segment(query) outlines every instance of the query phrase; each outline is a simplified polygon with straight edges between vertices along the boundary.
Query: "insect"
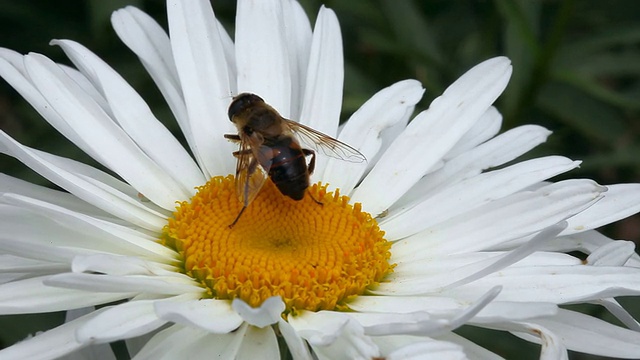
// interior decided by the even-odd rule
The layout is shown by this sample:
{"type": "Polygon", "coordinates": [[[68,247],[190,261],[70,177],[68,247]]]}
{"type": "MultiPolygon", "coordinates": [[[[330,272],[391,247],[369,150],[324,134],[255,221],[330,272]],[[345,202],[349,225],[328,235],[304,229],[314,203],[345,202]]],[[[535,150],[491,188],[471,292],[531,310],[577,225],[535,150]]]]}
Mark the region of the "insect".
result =
{"type": "Polygon", "coordinates": [[[305,144],[332,157],[352,162],[362,162],[367,159],[357,150],[327,135],[294,121],[286,119],[260,97],[251,93],[241,93],[233,98],[228,110],[228,116],[238,129],[238,134],[224,134],[225,139],[240,143],[238,151],[232,153],[237,159],[235,183],[238,196],[243,207],[237,217],[228,227],[232,228],[237,222],[248,205],[254,200],[268,177],[271,179],[281,193],[295,200],[302,200],[310,183],[310,177],[315,167],[315,151],[301,147],[297,139],[301,139],[305,144]],[[312,157],[307,165],[307,155],[312,157]]]}

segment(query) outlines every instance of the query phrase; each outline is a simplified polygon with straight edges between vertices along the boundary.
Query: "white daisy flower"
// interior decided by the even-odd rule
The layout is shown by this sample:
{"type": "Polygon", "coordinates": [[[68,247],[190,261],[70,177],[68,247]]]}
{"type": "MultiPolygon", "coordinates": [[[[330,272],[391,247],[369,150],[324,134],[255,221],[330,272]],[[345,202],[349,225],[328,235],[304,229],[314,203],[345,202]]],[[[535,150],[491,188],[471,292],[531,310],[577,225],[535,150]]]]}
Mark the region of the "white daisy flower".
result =
{"type": "Polygon", "coordinates": [[[40,54],[21,55],[6,49],[0,51],[0,73],[51,125],[112,173],[19,144],[5,133],[0,133],[0,151],[17,159],[68,192],[52,190],[4,175],[0,180],[0,258],[0,314],[26,314],[67,310],[78,316],[63,325],[0,350],[0,359],[56,358],[124,339],[135,359],[279,358],[289,352],[294,359],[453,358],[495,359],[499,356],[451,331],[465,324],[508,332],[541,345],[541,359],[567,359],[567,350],[624,358],[640,358],[640,325],[613,297],[640,295],[640,261],[631,242],[611,240],[593,229],[640,211],[640,184],[600,185],[585,179],[547,182],[554,176],[577,167],[580,163],[557,155],[505,165],[544,141],[551,133],[540,126],[521,126],[498,135],[502,117],[492,105],[508,83],[512,68],[507,58],[494,58],[477,65],[449,87],[427,110],[411,117],[424,90],[416,80],[401,81],[377,93],[339,129],[343,74],[342,45],[338,21],[332,10],[321,8],[313,31],[299,3],[288,0],[239,1],[234,42],[221,26],[207,1],[168,1],[169,34],[144,13],[131,6],[113,13],[112,22],[117,33],[141,61],[165,97],[195,158],[160,124],[139,94],[102,60],[81,45],[69,40],[56,40],[77,69],[57,64],[40,54]],[[357,164],[319,155],[309,193],[301,202],[287,198],[268,181],[234,227],[228,227],[241,209],[233,179],[237,146],[222,137],[236,131],[227,114],[232,96],[244,92],[259,94],[284,117],[294,119],[357,148],[369,161],[357,164]],[[606,308],[626,326],[614,325],[558,305],[594,302],[606,308]],[[586,253],[586,260],[565,253],[569,251],[586,253]]]}

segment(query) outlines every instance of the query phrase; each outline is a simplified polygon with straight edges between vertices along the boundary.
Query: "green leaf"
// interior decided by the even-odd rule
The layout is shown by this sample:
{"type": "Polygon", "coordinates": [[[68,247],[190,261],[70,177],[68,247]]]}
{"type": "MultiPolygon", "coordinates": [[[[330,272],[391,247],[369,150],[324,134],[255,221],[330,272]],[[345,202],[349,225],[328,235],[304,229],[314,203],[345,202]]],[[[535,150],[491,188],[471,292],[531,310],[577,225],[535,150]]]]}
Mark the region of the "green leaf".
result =
{"type": "Polygon", "coordinates": [[[640,73],[640,51],[633,50],[622,52],[609,52],[593,55],[585,58],[575,59],[575,63],[571,64],[571,69],[576,72],[586,76],[592,77],[615,76],[613,77],[632,76],[637,77],[640,73]]]}
{"type": "Polygon", "coordinates": [[[621,138],[625,131],[624,123],[620,118],[620,114],[609,106],[591,98],[587,95],[565,85],[556,83],[550,83],[543,88],[537,100],[537,104],[541,109],[561,122],[571,127],[589,137],[601,142],[610,144],[621,138]]]}
{"type": "Polygon", "coordinates": [[[442,64],[444,60],[442,53],[434,36],[434,32],[430,27],[426,18],[420,11],[414,2],[408,1],[382,0],[382,4],[384,12],[388,19],[397,38],[407,50],[418,52],[428,62],[435,64],[442,64]]]}
{"type": "Polygon", "coordinates": [[[589,36],[584,36],[580,39],[572,39],[570,43],[566,43],[559,55],[559,60],[568,64],[575,62],[576,60],[581,61],[587,57],[604,50],[619,46],[636,46],[640,41],[640,25],[626,25],[622,27],[605,29],[601,32],[590,33],[589,36]]]}
{"type": "Polygon", "coordinates": [[[613,106],[635,110],[640,109],[640,103],[636,97],[626,97],[620,92],[614,90],[608,87],[603,83],[596,80],[572,71],[564,69],[566,70],[559,70],[554,72],[553,77],[555,79],[575,87],[601,101],[613,106]]]}

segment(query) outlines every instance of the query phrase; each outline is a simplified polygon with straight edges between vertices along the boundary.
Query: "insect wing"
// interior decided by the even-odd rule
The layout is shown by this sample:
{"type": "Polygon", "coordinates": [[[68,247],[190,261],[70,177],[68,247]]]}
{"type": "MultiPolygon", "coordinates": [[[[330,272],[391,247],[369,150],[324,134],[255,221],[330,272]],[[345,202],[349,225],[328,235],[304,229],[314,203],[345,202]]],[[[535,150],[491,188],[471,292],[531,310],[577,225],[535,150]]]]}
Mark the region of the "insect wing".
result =
{"type": "Polygon", "coordinates": [[[329,136],[302,124],[289,120],[285,119],[285,123],[289,128],[290,131],[296,135],[302,142],[316,150],[328,156],[350,162],[359,163],[367,160],[364,155],[354,148],[329,136]]]}
{"type": "Polygon", "coordinates": [[[270,168],[272,160],[268,158],[266,150],[271,150],[261,145],[254,142],[255,146],[251,145],[251,139],[243,136],[240,143],[240,149],[236,154],[238,159],[236,169],[236,177],[235,181],[236,189],[240,202],[245,206],[252,202],[255,198],[264,184],[268,176],[268,169],[270,168]],[[262,151],[256,150],[261,149],[262,151]]]}

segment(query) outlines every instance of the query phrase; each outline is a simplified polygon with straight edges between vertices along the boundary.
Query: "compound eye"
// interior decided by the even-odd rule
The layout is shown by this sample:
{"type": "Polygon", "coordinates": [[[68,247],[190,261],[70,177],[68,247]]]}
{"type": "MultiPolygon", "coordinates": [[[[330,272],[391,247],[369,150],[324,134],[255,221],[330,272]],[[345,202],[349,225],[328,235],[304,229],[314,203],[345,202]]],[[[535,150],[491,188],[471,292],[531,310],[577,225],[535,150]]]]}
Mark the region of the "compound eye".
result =
{"type": "Polygon", "coordinates": [[[229,107],[228,112],[229,119],[233,122],[233,117],[251,105],[257,102],[264,102],[264,100],[258,96],[254,94],[250,93],[241,93],[233,98],[233,100],[229,107]]]}

